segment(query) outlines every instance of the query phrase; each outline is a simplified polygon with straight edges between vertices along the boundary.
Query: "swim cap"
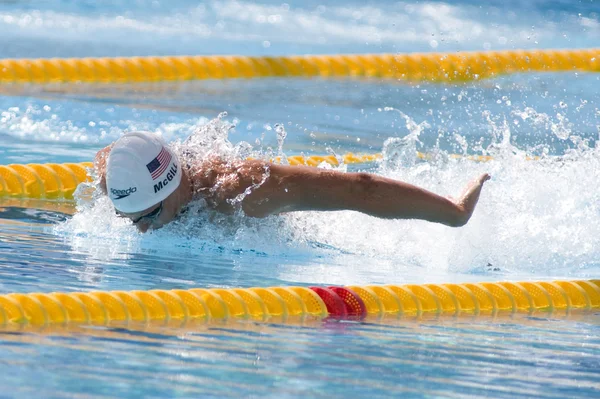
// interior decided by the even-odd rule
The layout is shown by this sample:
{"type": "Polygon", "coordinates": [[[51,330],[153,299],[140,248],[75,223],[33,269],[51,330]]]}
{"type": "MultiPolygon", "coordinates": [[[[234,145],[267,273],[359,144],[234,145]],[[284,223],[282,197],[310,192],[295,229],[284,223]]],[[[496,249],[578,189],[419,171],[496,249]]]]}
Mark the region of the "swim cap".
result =
{"type": "Polygon", "coordinates": [[[155,205],[167,198],[180,184],[182,174],[180,163],[176,155],[172,152],[161,138],[149,132],[131,132],[125,134],[114,143],[109,155],[106,170],[106,179],[108,194],[116,209],[122,212],[131,213],[139,212],[155,205]]]}

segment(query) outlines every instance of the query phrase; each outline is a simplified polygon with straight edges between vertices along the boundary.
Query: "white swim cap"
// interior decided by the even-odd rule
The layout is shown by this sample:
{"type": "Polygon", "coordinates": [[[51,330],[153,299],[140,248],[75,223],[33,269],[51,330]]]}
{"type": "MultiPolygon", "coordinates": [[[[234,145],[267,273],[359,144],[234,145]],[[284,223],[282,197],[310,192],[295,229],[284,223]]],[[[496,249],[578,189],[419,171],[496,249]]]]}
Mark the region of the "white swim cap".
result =
{"type": "Polygon", "coordinates": [[[139,212],[155,205],[167,198],[180,184],[182,174],[180,162],[175,154],[167,146],[161,138],[149,132],[132,132],[125,134],[116,141],[109,154],[106,170],[106,179],[108,194],[116,209],[122,212],[131,213],[139,212]]]}

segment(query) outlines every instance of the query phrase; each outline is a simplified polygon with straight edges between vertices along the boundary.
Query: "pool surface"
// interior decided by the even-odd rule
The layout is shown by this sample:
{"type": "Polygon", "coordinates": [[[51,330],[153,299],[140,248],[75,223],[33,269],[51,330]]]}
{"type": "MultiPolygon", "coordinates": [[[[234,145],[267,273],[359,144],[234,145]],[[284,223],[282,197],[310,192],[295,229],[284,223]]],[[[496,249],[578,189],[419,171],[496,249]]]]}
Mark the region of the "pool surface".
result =
{"type": "MultiPolygon", "coordinates": [[[[453,197],[477,174],[491,173],[473,218],[465,227],[454,229],[425,222],[382,220],[352,212],[304,212],[257,219],[200,212],[144,236],[116,215],[106,198],[97,199],[81,186],[76,203],[0,198],[0,293],[226,287],[450,283],[508,280],[595,279],[600,273],[600,197],[597,187],[600,176],[598,73],[513,74],[459,85],[370,80],[284,78],[111,85],[0,85],[0,164],[91,161],[96,152],[130,130],[151,130],[173,143],[201,131],[244,155],[385,154],[382,161],[341,166],[348,171],[362,170],[410,182],[453,197]],[[447,154],[492,155],[491,162],[475,162],[447,154]],[[435,155],[426,162],[413,157],[416,150],[435,155]]],[[[14,326],[0,329],[0,397],[29,398],[245,397],[588,398],[600,396],[600,313],[596,311],[557,311],[526,314],[389,316],[346,321],[316,319],[199,321],[99,326],[14,326]]],[[[468,0],[449,2],[270,2],[243,2],[141,1],[0,3],[0,58],[218,54],[267,55],[453,51],[599,47],[600,4],[592,1],[493,1],[485,5],[468,0]]]]}

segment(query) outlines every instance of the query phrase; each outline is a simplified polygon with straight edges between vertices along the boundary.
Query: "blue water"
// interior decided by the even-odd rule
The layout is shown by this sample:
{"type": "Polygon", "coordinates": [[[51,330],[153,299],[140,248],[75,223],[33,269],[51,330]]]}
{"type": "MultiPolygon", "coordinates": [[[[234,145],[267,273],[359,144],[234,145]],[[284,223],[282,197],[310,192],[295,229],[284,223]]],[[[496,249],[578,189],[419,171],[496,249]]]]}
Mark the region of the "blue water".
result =
{"type": "MultiPolygon", "coordinates": [[[[457,195],[471,178],[486,171],[491,174],[473,219],[464,228],[454,229],[418,221],[385,221],[350,212],[288,214],[261,220],[209,215],[183,221],[142,237],[102,200],[94,204],[82,193],[78,204],[0,199],[0,293],[14,292],[331,284],[389,284],[497,280],[597,278],[600,271],[600,198],[596,188],[600,175],[598,74],[578,73],[513,75],[465,85],[408,84],[390,81],[310,80],[270,79],[107,86],[0,86],[0,163],[89,161],[102,148],[130,129],[147,129],[161,134],[169,141],[181,140],[208,123],[226,110],[225,120],[237,126],[228,135],[233,146],[246,141],[256,151],[291,154],[358,153],[385,152],[384,162],[347,167],[409,181],[444,195],[457,195]],[[445,158],[446,153],[491,154],[495,161],[480,163],[445,158]],[[415,149],[439,155],[431,162],[420,162],[408,155],[415,149]],[[282,124],[287,134],[280,150],[275,125],[282,124]],[[525,161],[525,155],[543,156],[541,161],[525,161]]],[[[597,312],[515,315],[368,319],[363,322],[306,321],[257,323],[241,320],[207,324],[94,327],[6,328],[0,331],[0,397],[389,397],[500,397],[586,398],[600,396],[600,318],[597,312]]],[[[394,2],[241,2],[141,1],[58,1],[0,3],[0,58],[186,54],[278,54],[437,51],[599,47],[600,3],[592,1],[394,2]]]]}

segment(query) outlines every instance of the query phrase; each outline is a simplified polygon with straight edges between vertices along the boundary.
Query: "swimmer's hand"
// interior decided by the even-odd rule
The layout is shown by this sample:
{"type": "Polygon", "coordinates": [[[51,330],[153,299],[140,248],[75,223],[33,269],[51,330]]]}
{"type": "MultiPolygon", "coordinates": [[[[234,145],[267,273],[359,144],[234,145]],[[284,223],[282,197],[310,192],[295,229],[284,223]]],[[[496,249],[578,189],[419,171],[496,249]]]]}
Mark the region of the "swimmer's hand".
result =
{"type": "Polygon", "coordinates": [[[484,183],[489,180],[490,180],[491,176],[486,173],[471,181],[467,187],[466,187],[461,196],[455,203],[462,211],[462,217],[464,220],[465,225],[471,217],[479,199],[480,194],[484,183]]]}

